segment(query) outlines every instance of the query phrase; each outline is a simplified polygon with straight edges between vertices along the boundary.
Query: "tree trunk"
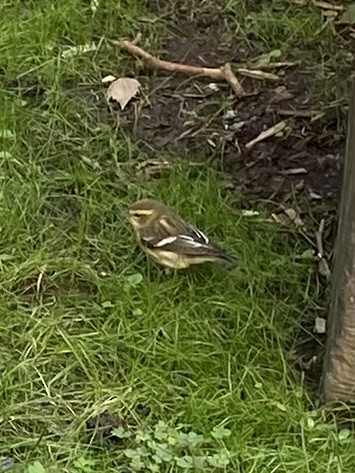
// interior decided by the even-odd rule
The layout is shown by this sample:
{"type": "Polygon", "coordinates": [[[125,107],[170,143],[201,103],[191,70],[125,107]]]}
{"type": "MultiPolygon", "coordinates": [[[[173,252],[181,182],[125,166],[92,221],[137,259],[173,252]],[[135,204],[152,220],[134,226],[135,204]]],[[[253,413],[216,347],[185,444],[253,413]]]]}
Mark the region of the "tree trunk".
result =
{"type": "Polygon", "coordinates": [[[347,145],[344,167],[343,181],[337,239],[335,249],[334,267],[332,282],[332,298],[327,331],[328,335],[322,385],[322,395],[325,402],[339,401],[355,401],[355,80],[353,80],[351,102],[349,111],[347,145]]]}

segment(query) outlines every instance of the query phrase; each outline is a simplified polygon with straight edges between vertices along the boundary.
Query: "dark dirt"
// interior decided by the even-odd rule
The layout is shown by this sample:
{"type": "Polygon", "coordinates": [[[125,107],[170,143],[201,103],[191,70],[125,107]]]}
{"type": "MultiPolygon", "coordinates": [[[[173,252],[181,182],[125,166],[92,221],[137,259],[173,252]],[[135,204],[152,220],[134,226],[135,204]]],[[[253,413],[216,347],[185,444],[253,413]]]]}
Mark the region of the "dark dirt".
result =
{"type": "MultiPolygon", "coordinates": [[[[277,88],[266,88],[255,95],[244,99],[223,110],[221,106],[222,95],[219,91],[205,99],[203,85],[198,84],[198,90],[192,82],[181,91],[172,78],[159,91],[159,96],[152,97],[150,109],[143,112],[138,123],[136,134],[142,148],[150,155],[156,156],[160,153],[210,158],[215,162],[218,168],[230,176],[232,182],[259,197],[275,200],[278,196],[292,190],[298,194],[304,193],[306,197],[314,199],[328,198],[335,199],[339,191],[341,179],[341,166],[345,143],[344,131],[337,131],[338,121],[335,110],[331,110],[321,119],[312,123],[311,118],[287,117],[288,136],[268,139],[247,150],[245,145],[267,129],[284,119],[281,109],[287,112],[308,110],[297,106],[296,99],[291,105],[290,100],[277,102],[277,88]]],[[[297,95],[297,85],[290,74],[286,81],[289,85],[286,89],[292,94],[297,95]]]]}
{"type": "Polygon", "coordinates": [[[105,445],[109,447],[124,443],[124,439],[120,439],[112,433],[113,429],[123,427],[121,428],[127,429],[128,425],[126,420],[115,414],[106,411],[96,416],[88,419],[85,426],[87,435],[91,437],[94,441],[100,445],[105,445]]]}
{"type": "Polygon", "coordinates": [[[125,419],[118,414],[106,411],[96,416],[90,418],[86,421],[85,428],[87,436],[98,445],[107,447],[108,448],[115,448],[119,447],[123,448],[127,446],[127,438],[121,438],[113,434],[113,429],[122,428],[126,431],[132,430],[137,423],[137,417],[142,419],[149,415],[150,411],[149,407],[144,404],[138,403],[135,408],[134,416],[129,416],[125,419]]]}
{"type": "MultiPolygon", "coordinates": [[[[149,103],[139,104],[136,113],[134,136],[140,147],[151,158],[177,156],[195,160],[202,159],[225,173],[230,180],[230,185],[242,186],[247,197],[267,199],[279,202],[299,196],[315,202],[325,201],[336,208],[341,182],[341,172],[345,146],[347,99],[334,101],[326,104],[317,102],[311,95],[312,66],[297,66],[289,68],[270,70],[280,76],[280,80],[275,82],[240,78],[249,96],[241,100],[237,100],[227,85],[222,82],[210,87],[211,80],[205,79],[198,80],[179,75],[170,75],[160,70],[140,78],[149,90],[149,103]],[[287,122],[286,132],[279,136],[264,140],[248,150],[245,145],[263,131],[283,120],[287,122]]],[[[166,38],[159,55],[163,59],[208,67],[220,66],[226,62],[239,63],[250,61],[266,52],[260,44],[235,37],[231,35],[218,9],[200,7],[198,14],[191,14],[192,9],[183,0],[169,7],[158,0],[147,0],[148,7],[154,12],[158,12],[171,19],[166,38]]],[[[133,110],[128,108],[125,114],[129,126],[133,110]]]]}

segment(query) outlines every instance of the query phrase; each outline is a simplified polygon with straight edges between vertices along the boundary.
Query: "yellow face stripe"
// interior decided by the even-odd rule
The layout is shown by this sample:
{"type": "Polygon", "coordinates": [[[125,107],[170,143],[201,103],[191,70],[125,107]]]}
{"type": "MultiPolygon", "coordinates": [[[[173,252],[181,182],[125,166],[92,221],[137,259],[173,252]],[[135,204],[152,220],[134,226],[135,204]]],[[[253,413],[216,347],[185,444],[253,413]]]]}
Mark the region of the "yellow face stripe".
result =
{"type": "Polygon", "coordinates": [[[129,210],[129,213],[133,215],[149,216],[150,215],[153,213],[153,210],[129,210]]]}

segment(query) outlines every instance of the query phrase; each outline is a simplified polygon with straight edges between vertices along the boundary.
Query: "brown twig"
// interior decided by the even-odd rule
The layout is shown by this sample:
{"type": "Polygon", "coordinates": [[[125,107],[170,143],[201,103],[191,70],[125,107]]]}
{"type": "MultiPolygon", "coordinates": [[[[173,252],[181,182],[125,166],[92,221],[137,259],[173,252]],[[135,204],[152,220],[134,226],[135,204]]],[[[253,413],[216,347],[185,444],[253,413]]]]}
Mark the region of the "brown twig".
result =
{"type": "Polygon", "coordinates": [[[242,68],[237,68],[236,70],[239,74],[252,78],[262,80],[269,80],[273,81],[281,79],[277,75],[259,70],[253,70],[242,68]]]}
{"type": "Polygon", "coordinates": [[[227,63],[219,69],[222,75],[226,81],[230,86],[235,93],[237,97],[241,97],[245,96],[245,92],[243,88],[237,78],[233,72],[229,63],[227,63]]]}
{"type": "Polygon", "coordinates": [[[138,46],[137,45],[137,37],[133,42],[125,40],[117,41],[112,41],[113,44],[125,50],[134,56],[142,60],[146,67],[153,69],[161,69],[166,71],[183,73],[190,76],[201,76],[208,77],[216,81],[225,80],[231,87],[238,98],[243,98],[246,94],[242,86],[233,72],[230,65],[226,64],[219,68],[213,68],[199,67],[162,60],[150,54],[138,46]]]}
{"type": "Polygon", "coordinates": [[[267,64],[262,64],[258,65],[259,69],[264,70],[270,69],[287,68],[296,66],[300,64],[302,62],[300,61],[296,61],[294,62],[271,62],[267,64]]]}
{"type": "Polygon", "coordinates": [[[317,253],[317,257],[319,260],[323,258],[324,257],[323,242],[323,234],[325,227],[325,219],[321,219],[321,221],[318,230],[315,235],[316,237],[317,253]]]}
{"type": "Polygon", "coordinates": [[[331,277],[330,276],[330,270],[326,259],[324,255],[323,240],[323,235],[325,227],[325,219],[322,219],[320,223],[319,228],[315,235],[316,239],[317,252],[318,268],[318,272],[323,276],[327,278],[331,277]]]}

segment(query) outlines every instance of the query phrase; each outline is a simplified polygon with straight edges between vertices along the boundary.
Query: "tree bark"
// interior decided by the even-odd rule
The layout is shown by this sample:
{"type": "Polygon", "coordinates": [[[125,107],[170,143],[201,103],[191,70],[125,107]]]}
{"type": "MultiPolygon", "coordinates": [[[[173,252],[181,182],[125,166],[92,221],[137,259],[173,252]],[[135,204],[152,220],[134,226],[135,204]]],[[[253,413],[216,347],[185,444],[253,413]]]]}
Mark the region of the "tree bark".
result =
{"type": "Polygon", "coordinates": [[[347,145],[344,167],[343,182],[337,238],[335,248],[334,266],[332,282],[332,297],[327,330],[328,336],[322,383],[322,397],[325,402],[344,401],[355,401],[355,81],[353,78],[353,84],[349,111],[347,145]]]}

